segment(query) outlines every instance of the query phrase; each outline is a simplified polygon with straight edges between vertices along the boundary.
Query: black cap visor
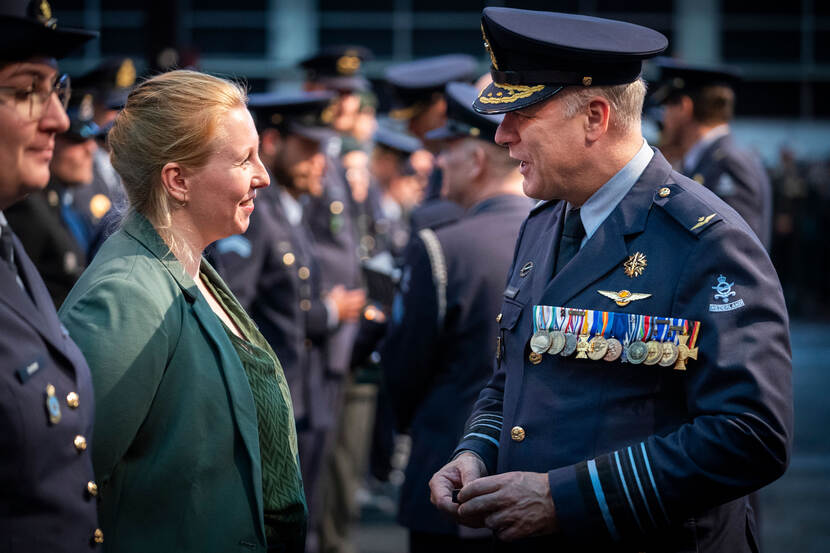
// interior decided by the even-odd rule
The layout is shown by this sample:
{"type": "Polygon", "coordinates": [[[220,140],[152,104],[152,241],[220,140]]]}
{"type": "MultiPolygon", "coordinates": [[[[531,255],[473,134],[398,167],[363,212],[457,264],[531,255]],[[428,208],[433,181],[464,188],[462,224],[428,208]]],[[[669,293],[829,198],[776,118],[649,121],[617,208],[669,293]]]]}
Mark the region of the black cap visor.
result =
{"type": "Polygon", "coordinates": [[[60,59],[65,57],[88,41],[98,36],[96,32],[74,29],[53,29],[42,24],[16,17],[0,16],[0,60],[9,62],[26,60],[38,56],[60,59]]]}

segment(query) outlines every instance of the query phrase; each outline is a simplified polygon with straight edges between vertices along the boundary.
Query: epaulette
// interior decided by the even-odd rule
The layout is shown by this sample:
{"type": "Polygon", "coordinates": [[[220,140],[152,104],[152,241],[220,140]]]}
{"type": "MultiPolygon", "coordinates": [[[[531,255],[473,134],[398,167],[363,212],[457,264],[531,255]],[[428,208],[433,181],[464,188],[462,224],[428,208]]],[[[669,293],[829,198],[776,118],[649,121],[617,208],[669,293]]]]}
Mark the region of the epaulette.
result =
{"type": "Polygon", "coordinates": [[[653,203],[664,210],[684,228],[693,235],[697,236],[723,219],[715,209],[684,186],[671,180],[655,191],[653,203]]]}

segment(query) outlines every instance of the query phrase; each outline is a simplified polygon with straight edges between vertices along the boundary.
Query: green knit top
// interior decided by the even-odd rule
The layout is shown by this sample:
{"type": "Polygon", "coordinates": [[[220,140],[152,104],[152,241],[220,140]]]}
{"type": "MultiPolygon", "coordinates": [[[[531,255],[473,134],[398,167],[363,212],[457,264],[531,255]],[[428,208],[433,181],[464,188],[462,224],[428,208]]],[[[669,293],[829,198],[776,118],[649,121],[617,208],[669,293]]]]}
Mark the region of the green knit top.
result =
{"type": "Polygon", "coordinates": [[[290,546],[304,540],[307,518],[308,514],[300,469],[295,425],[290,394],[284,372],[275,354],[252,321],[236,302],[201,274],[202,280],[242,333],[245,339],[241,339],[223,325],[241,361],[247,376],[256,408],[262,469],[262,480],[267,542],[269,546],[281,543],[290,546]]]}

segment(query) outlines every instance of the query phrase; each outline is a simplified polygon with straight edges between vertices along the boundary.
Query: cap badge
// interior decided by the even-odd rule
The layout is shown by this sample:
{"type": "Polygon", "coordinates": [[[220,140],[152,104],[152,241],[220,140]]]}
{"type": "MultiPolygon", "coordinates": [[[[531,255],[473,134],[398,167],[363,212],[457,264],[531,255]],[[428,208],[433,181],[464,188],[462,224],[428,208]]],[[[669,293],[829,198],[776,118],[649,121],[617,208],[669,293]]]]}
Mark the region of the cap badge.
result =
{"type": "Polygon", "coordinates": [[[337,72],[340,74],[349,76],[355,74],[361,66],[361,61],[359,57],[348,53],[345,55],[340,57],[336,63],[337,72]]]}
{"type": "Polygon", "coordinates": [[[78,114],[79,118],[83,121],[89,121],[94,117],[94,113],[93,98],[91,94],[85,94],[82,99],[79,107],[78,114]]]}
{"type": "Polygon", "coordinates": [[[630,278],[634,278],[642,275],[647,265],[647,257],[641,252],[635,252],[634,254],[628,257],[627,261],[623,264],[625,275],[630,278]]]}
{"type": "Polygon", "coordinates": [[[592,77],[588,76],[584,76],[582,80],[582,84],[587,87],[591,85],[592,83],[592,77]]]}
{"type": "Polygon", "coordinates": [[[489,55],[494,69],[499,70],[499,68],[494,54],[488,40],[482,23],[481,25],[481,29],[484,42],[484,46],[489,55]]]}
{"type": "Polygon", "coordinates": [[[136,70],[132,60],[130,58],[126,58],[120,66],[116,76],[116,86],[120,88],[129,88],[135,83],[136,75],[136,70]]]}
{"type": "Polygon", "coordinates": [[[45,0],[42,0],[36,8],[40,11],[36,14],[36,18],[45,26],[54,29],[57,24],[57,19],[53,17],[51,7],[49,3],[45,0]]]}
{"type": "Polygon", "coordinates": [[[512,85],[493,83],[493,86],[502,89],[506,94],[506,96],[497,97],[493,97],[489,95],[485,96],[483,95],[478,98],[478,101],[484,104],[497,104],[512,103],[520,99],[526,98],[544,89],[546,85],[543,84],[531,86],[525,85],[512,85]]]}

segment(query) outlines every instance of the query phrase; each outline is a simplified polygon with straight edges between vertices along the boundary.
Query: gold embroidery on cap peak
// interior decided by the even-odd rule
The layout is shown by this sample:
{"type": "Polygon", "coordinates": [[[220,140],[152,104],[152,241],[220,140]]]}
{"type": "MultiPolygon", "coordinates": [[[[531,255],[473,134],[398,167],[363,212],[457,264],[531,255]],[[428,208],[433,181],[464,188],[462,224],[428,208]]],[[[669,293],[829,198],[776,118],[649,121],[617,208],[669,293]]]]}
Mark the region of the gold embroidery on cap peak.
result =
{"type": "Polygon", "coordinates": [[[542,90],[547,86],[543,84],[531,86],[523,85],[512,85],[493,83],[494,86],[505,90],[508,96],[494,98],[482,96],[478,98],[479,102],[486,104],[494,104],[511,103],[521,99],[526,98],[542,90]]]}

